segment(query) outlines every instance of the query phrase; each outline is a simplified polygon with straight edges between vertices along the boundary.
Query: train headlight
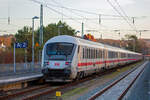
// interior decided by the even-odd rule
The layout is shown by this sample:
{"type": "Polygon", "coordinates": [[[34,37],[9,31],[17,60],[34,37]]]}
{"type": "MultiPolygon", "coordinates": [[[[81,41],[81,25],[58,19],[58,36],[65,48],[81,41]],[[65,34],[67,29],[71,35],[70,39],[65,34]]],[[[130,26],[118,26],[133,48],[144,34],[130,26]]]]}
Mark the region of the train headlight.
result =
{"type": "Polygon", "coordinates": [[[65,64],[66,65],[71,65],[71,62],[66,61],[65,64]]]}

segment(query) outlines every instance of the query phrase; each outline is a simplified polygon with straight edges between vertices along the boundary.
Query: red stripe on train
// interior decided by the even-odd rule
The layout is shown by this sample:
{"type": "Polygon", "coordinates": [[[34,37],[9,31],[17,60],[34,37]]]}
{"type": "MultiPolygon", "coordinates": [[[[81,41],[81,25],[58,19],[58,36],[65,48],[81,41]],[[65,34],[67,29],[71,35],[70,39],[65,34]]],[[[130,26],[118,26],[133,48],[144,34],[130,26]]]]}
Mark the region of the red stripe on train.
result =
{"type": "Polygon", "coordinates": [[[120,60],[115,60],[103,61],[93,62],[89,62],[85,63],[87,62],[83,63],[78,63],[78,66],[87,66],[95,64],[99,64],[108,63],[118,62],[123,61],[136,60],[138,59],[122,59],[120,60]]]}

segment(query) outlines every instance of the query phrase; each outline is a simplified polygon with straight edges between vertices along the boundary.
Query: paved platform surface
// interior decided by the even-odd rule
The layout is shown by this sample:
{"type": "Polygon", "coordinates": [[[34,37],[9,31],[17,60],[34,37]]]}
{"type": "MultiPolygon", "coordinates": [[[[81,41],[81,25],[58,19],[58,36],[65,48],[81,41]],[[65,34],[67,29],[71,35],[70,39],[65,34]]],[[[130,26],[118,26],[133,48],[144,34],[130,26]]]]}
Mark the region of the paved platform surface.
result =
{"type": "Polygon", "coordinates": [[[126,95],[123,100],[150,100],[150,60],[142,74],[141,76],[140,74],[140,76],[132,87],[131,89],[130,87],[130,89],[126,95]]]}
{"type": "Polygon", "coordinates": [[[13,83],[21,81],[25,81],[32,80],[42,77],[42,73],[39,71],[35,72],[29,72],[16,74],[3,76],[0,77],[0,85],[6,84],[13,83]]]}

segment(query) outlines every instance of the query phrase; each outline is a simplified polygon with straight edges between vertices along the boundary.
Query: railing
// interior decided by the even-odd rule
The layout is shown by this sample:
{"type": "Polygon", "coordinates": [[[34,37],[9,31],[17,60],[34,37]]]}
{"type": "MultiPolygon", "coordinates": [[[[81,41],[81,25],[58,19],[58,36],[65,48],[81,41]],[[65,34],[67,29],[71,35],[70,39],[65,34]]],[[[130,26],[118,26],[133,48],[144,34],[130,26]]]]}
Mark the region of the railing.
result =
{"type": "Polygon", "coordinates": [[[41,70],[41,63],[35,63],[33,66],[32,63],[16,63],[16,67],[14,69],[14,64],[0,64],[0,76],[7,75],[18,74],[30,72],[40,72],[41,70]]]}

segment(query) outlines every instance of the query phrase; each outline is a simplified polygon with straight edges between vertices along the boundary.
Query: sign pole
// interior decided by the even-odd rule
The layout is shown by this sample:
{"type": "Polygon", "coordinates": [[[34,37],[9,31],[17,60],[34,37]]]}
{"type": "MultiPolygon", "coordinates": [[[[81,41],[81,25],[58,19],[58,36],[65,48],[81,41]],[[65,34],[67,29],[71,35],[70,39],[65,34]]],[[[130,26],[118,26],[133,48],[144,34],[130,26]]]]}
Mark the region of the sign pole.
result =
{"type": "Polygon", "coordinates": [[[16,73],[16,61],[15,48],[15,42],[14,44],[14,73],[16,73]]]}
{"type": "Polygon", "coordinates": [[[34,64],[34,18],[32,18],[32,70],[33,72],[34,64]]]}
{"type": "Polygon", "coordinates": [[[25,69],[27,69],[27,49],[25,47],[25,69]]]}
{"type": "Polygon", "coordinates": [[[84,23],[82,21],[82,37],[83,39],[84,31],[84,23]]]}
{"type": "Polygon", "coordinates": [[[18,42],[14,43],[14,72],[16,72],[16,60],[15,49],[18,48],[24,48],[25,52],[24,53],[24,58],[25,56],[24,60],[25,59],[24,65],[24,69],[27,69],[27,57],[26,53],[27,55],[27,50],[28,42],[26,41],[24,42],[19,42],[21,43],[18,42]]]}

